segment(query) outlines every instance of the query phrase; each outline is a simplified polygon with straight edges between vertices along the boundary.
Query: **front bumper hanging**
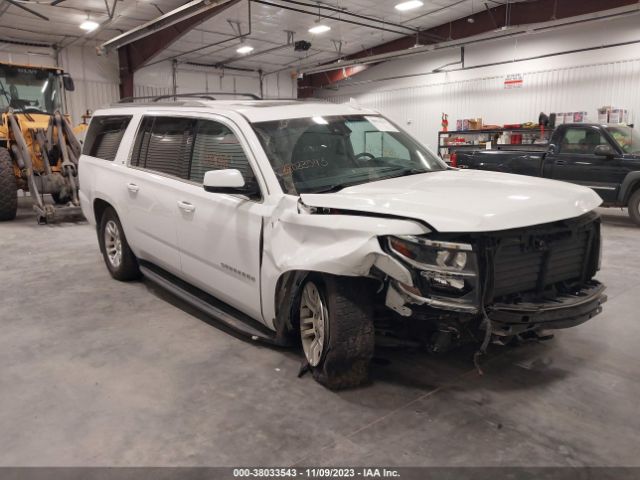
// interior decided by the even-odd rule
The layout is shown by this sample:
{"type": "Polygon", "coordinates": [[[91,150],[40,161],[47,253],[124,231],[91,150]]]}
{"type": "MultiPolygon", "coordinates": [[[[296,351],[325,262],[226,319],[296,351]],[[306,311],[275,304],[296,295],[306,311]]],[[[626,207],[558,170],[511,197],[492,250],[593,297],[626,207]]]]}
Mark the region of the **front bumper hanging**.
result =
{"type": "Polygon", "coordinates": [[[607,297],[604,293],[605,286],[596,281],[591,281],[588,285],[574,294],[564,294],[551,301],[525,302],[514,304],[497,303],[492,305],[488,314],[494,326],[494,334],[507,336],[538,329],[558,329],[569,328],[584,323],[602,311],[602,304],[607,301],[607,297]]]}

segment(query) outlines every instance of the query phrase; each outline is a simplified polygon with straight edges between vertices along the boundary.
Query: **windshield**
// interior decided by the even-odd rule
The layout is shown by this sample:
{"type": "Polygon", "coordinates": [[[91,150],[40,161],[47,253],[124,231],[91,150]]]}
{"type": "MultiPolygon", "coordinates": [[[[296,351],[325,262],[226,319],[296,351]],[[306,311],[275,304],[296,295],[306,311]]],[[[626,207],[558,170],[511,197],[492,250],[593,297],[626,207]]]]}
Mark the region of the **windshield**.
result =
{"type": "Polygon", "coordinates": [[[60,75],[54,71],[34,68],[5,65],[0,65],[0,106],[4,111],[8,106],[16,111],[32,113],[52,113],[61,108],[60,75]]]}
{"type": "Polygon", "coordinates": [[[385,179],[434,171],[444,170],[448,167],[433,154],[381,116],[367,115],[352,115],[303,118],[263,122],[253,124],[273,168],[285,193],[295,195],[302,193],[320,193],[337,191],[345,187],[385,179]]]}
{"type": "Polygon", "coordinates": [[[625,153],[634,154],[640,153],[640,134],[630,127],[624,126],[610,126],[606,128],[608,131],[625,153]]]}

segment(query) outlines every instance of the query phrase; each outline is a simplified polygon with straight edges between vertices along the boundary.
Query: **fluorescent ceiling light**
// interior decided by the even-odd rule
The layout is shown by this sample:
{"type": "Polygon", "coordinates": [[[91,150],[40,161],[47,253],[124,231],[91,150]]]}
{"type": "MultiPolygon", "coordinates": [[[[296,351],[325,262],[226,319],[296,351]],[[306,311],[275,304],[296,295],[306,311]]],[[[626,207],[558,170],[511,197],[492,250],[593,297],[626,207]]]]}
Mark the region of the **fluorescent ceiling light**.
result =
{"type": "Polygon", "coordinates": [[[79,27],[83,30],[90,32],[98,28],[99,24],[96,22],[89,20],[85,20],[85,21],[81,23],[79,27]]]}
{"type": "Polygon", "coordinates": [[[254,47],[248,45],[244,45],[244,46],[239,47],[236,51],[241,54],[246,54],[252,52],[254,49],[254,47]]]}
{"type": "Polygon", "coordinates": [[[420,7],[424,5],[422,1],[418,0],[409,0],[395,5],[395,8],[400,11],[406,11],[414,9],[420,7]]]}
{"type": "Polygon", "coordinates": [[[324,25],[320,24],[310,28],[307,32],[314,34],[319,34],[324,33],[331,30],[331,27],[324,25]]]}

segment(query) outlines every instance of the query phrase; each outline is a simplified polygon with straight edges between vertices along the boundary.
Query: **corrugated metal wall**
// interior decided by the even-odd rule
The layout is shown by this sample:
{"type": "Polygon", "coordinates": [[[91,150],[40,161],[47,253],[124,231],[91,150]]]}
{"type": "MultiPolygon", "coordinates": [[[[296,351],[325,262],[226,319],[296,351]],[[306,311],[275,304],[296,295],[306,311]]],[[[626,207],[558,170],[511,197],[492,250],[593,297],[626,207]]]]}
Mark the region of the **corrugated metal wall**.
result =
{"type": "Polygon", "coordinates": [[[119,87],[117,83],[82,80],[75,80],[76,91],[67,93],[67,102],[69,113],[71,114],[74,124],[80,123],[86,110],[94,111],[117,101],[119,97],[119,87]]]}
{"type": "Polygon", "coordinates": [[[423,142],[435,149],[443,111],[449,115],[450,129],[455,129],[456,119],[481,117],[485,124],[499,124],[537,121],[539,113],[587,111],[591,119],[596,121],[597,108],[608,105],[630,109],[631,113],[640,112],[640,59],[606,62],[575,67],[559,68],[523,73],[523,87],[509,90],[504,87],[504,75],[491,75],[491,68],[483,68],[473,72],[474,77],[456,81],[447,81],[397,89],[391,88],[382,91],[367,93],[367,84],[357,88],[362,92],[349,95],[330,95],[328,99],[337,103],[348,102],[352,96],[362,105],[378,109],[402,125],[423,142]]]}

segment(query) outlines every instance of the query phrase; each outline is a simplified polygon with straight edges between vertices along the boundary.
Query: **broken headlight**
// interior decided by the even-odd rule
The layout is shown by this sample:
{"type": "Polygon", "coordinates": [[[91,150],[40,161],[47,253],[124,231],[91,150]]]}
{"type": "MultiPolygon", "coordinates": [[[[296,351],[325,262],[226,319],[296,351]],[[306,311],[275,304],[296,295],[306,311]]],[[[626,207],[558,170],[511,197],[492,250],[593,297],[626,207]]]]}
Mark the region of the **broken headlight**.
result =
{"type": "Polygon", "coordinates": [[[471,244],[440,241],[416,236],[393,236],[387,237],[388,247],[392,252],[414,268],[418,278],[416,282],[423,296],[433,296],[458,297],[465,296],[475,289],[477,282],[478,270],[476,254],[471,244]]]}

